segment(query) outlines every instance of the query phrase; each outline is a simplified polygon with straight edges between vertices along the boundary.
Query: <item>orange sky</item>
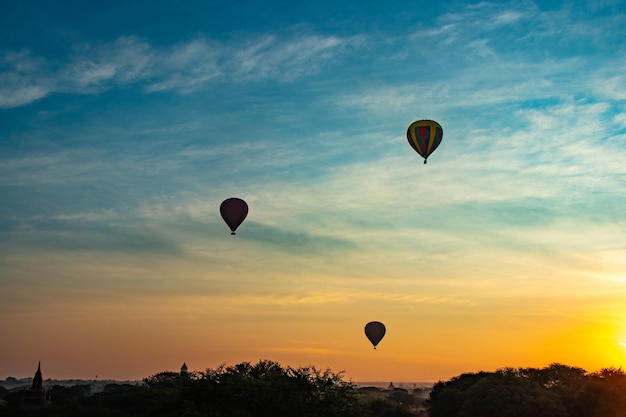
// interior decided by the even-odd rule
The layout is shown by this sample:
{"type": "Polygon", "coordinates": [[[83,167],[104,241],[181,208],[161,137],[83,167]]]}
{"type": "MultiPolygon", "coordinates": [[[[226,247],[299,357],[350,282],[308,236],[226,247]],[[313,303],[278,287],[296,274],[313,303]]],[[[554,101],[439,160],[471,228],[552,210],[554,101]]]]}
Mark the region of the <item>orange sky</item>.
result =
{"type": "MultiPolygon", "coordinates": [[[[429,381],[444,380],[461,373],[505,367],[541,367],[557,362],[593,371],[612,366],[619,367],[625,363],[626,324],[620,281],[605,280],[602,288],[593,279],[578,278],[578,285],[568,285],[567,278],[541,282],[509,276],[507,281],[491,281],[490,276],[443,282],[416,283],[406,280],[399,285],[372,278],[358,289],[345,285],[356,278],[337,280],[300,276],[293,291],[259,291],[258,295],[168,294],[109,293],[104,287],[96,293],[91,289],[71,292],[32,288],[15,296],[31,302],[6,315],[2,327],[12,338],[3,342],[3,376],[26,377],[40,359],[46,378],[139,379],[164,370],[177,370],[184,361],[191,370],[199,371],[225,364],[271,359],[284,365],[328,367],[355,381],[429,381]],[[387,334],[375,351],[362,332],[368,320],[380,320],[386,324],[387,334]],[[507,290],[512,284],[518,288],[512,294],[507,290]]],[[[258,278],[259,283],[281,279],[269,275],[258,278]]]]}

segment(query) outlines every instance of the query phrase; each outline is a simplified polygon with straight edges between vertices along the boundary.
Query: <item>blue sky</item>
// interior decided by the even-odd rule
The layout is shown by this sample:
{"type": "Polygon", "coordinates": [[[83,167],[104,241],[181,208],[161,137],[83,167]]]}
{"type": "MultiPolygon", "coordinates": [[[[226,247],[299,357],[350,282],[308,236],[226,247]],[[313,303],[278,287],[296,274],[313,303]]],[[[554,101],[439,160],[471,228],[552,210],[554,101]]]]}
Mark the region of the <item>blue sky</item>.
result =
{"type": "Polygon", "coordinates": [[[619,1],[561,2],[339,2],[111,2],[106,6],[76,2],[23,1],[1,6],[0,29],[0,331],[10,336],[0,343],[1,376],[29,374],[35,361],[47,359],[50,372],[71,377],[110,372],[112,377],[142,377],[186,361],[194,369],[259,358],[345,369],[349,377],[415,380],[445,378],[461,372],[504,366],[541,366],[563,360],[582,367],[619,366],[625,355],[615,347],[626,342],[626,239],[626,74],[626,3],[619,1]],[[425,165],[405,140],[406,126],[418,119],[436,119],[444,128],[443,142],[425,165]],[[218,214],[221,200],[235,196],[247,200],[251,212],[234,239],[218,214]],[[361,328],[370,319],[388,323],[388,353],[377,351],[378,365],[373,367],[361,328]],[[183,341],[146,352],[146,343],[179,338],[183,341]],[[218,339],[207,352],[190,333],[218,339]],[[36,333],[49,348],[45,356],[32,346],[36,333]],[[507,340],[488,348],[483,341],[497,336],[507,340]],[[79,360],[72,349],[94,353],[79,360]],[[367,351],[355,357],[355,345],[367,351]]]}

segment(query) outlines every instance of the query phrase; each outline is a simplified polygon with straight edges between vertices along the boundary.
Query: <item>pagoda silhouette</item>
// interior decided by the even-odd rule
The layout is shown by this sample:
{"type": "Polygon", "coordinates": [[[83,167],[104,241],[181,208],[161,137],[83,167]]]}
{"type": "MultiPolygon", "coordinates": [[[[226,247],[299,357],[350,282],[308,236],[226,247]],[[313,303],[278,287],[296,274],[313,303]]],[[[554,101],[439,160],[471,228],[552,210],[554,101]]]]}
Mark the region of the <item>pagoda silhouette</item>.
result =
{"type": "Polygon", "coordinates": [[[41,362],[39,361],[37,370],[34,376],[30,389],[25,390],[23,395],[22,402],[23,404],[43,406],[47,404],[49,398],[47,398],[46,393],[44,389],[43,380],[41,369],[41,362]]]}

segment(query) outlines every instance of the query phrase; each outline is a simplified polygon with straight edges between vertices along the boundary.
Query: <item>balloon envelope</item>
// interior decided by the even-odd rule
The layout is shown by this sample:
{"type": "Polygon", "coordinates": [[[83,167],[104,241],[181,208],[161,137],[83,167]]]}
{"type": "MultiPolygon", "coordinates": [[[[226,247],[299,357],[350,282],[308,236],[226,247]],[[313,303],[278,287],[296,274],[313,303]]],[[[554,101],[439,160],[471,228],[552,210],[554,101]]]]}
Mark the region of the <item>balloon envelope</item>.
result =
{"type": "Polygon", "coordinates": [[[442,128],[437,122],[430,120],[420,120],[412,123],[407,130],[407,140],[413,149],[424,158],[424,163],[426,163],[428,156],[438,147],[442,140],[443,134],[442,128]]]}
{"type": "Polygon", "coordinates": [[[231,235],[235,235],[235,232],[239,225],[243,222],[246,217],[248,213],[248,207],[247,203],[243,200],[238,198],[230,198],[223,201],[220,207],[220,212],[222,217],[231,230],[231,235]]]}
{"type": "Polygon", "coordinates": [[[365,333],[370,342],[372,343],[375,350],[377,344],[381,341],[385,334],[386,329],[383,323],[377,321],[373,321],[366,324],[365,329],[365,333]]]}

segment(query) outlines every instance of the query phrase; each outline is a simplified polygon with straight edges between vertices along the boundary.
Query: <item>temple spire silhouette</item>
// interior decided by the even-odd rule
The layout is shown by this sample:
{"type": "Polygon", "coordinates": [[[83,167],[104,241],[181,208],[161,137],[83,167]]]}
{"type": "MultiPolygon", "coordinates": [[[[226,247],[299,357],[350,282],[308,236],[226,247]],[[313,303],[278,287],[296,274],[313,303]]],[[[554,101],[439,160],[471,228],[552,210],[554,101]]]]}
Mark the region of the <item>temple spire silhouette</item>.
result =
{"type": "Polygon", "coordinates": [[[42,374],[41,369],[41,362],[39,361],[37,370],[33,379],[31,390],[33,392],[42,393],[42,395],[44,391],[42,374]]]}
{"type": "Polygon", "coordinates": [[[39,361],[37,370],[33,378],[32,383],[30,389],[24,389],[22,396],[22,403],[24,404],[42,406],[46,405],[47,402],[49,402],[49,398],[46,398],[46,393],[44,387],[42,374],[41,369],[41,362],[39,361]]]}

